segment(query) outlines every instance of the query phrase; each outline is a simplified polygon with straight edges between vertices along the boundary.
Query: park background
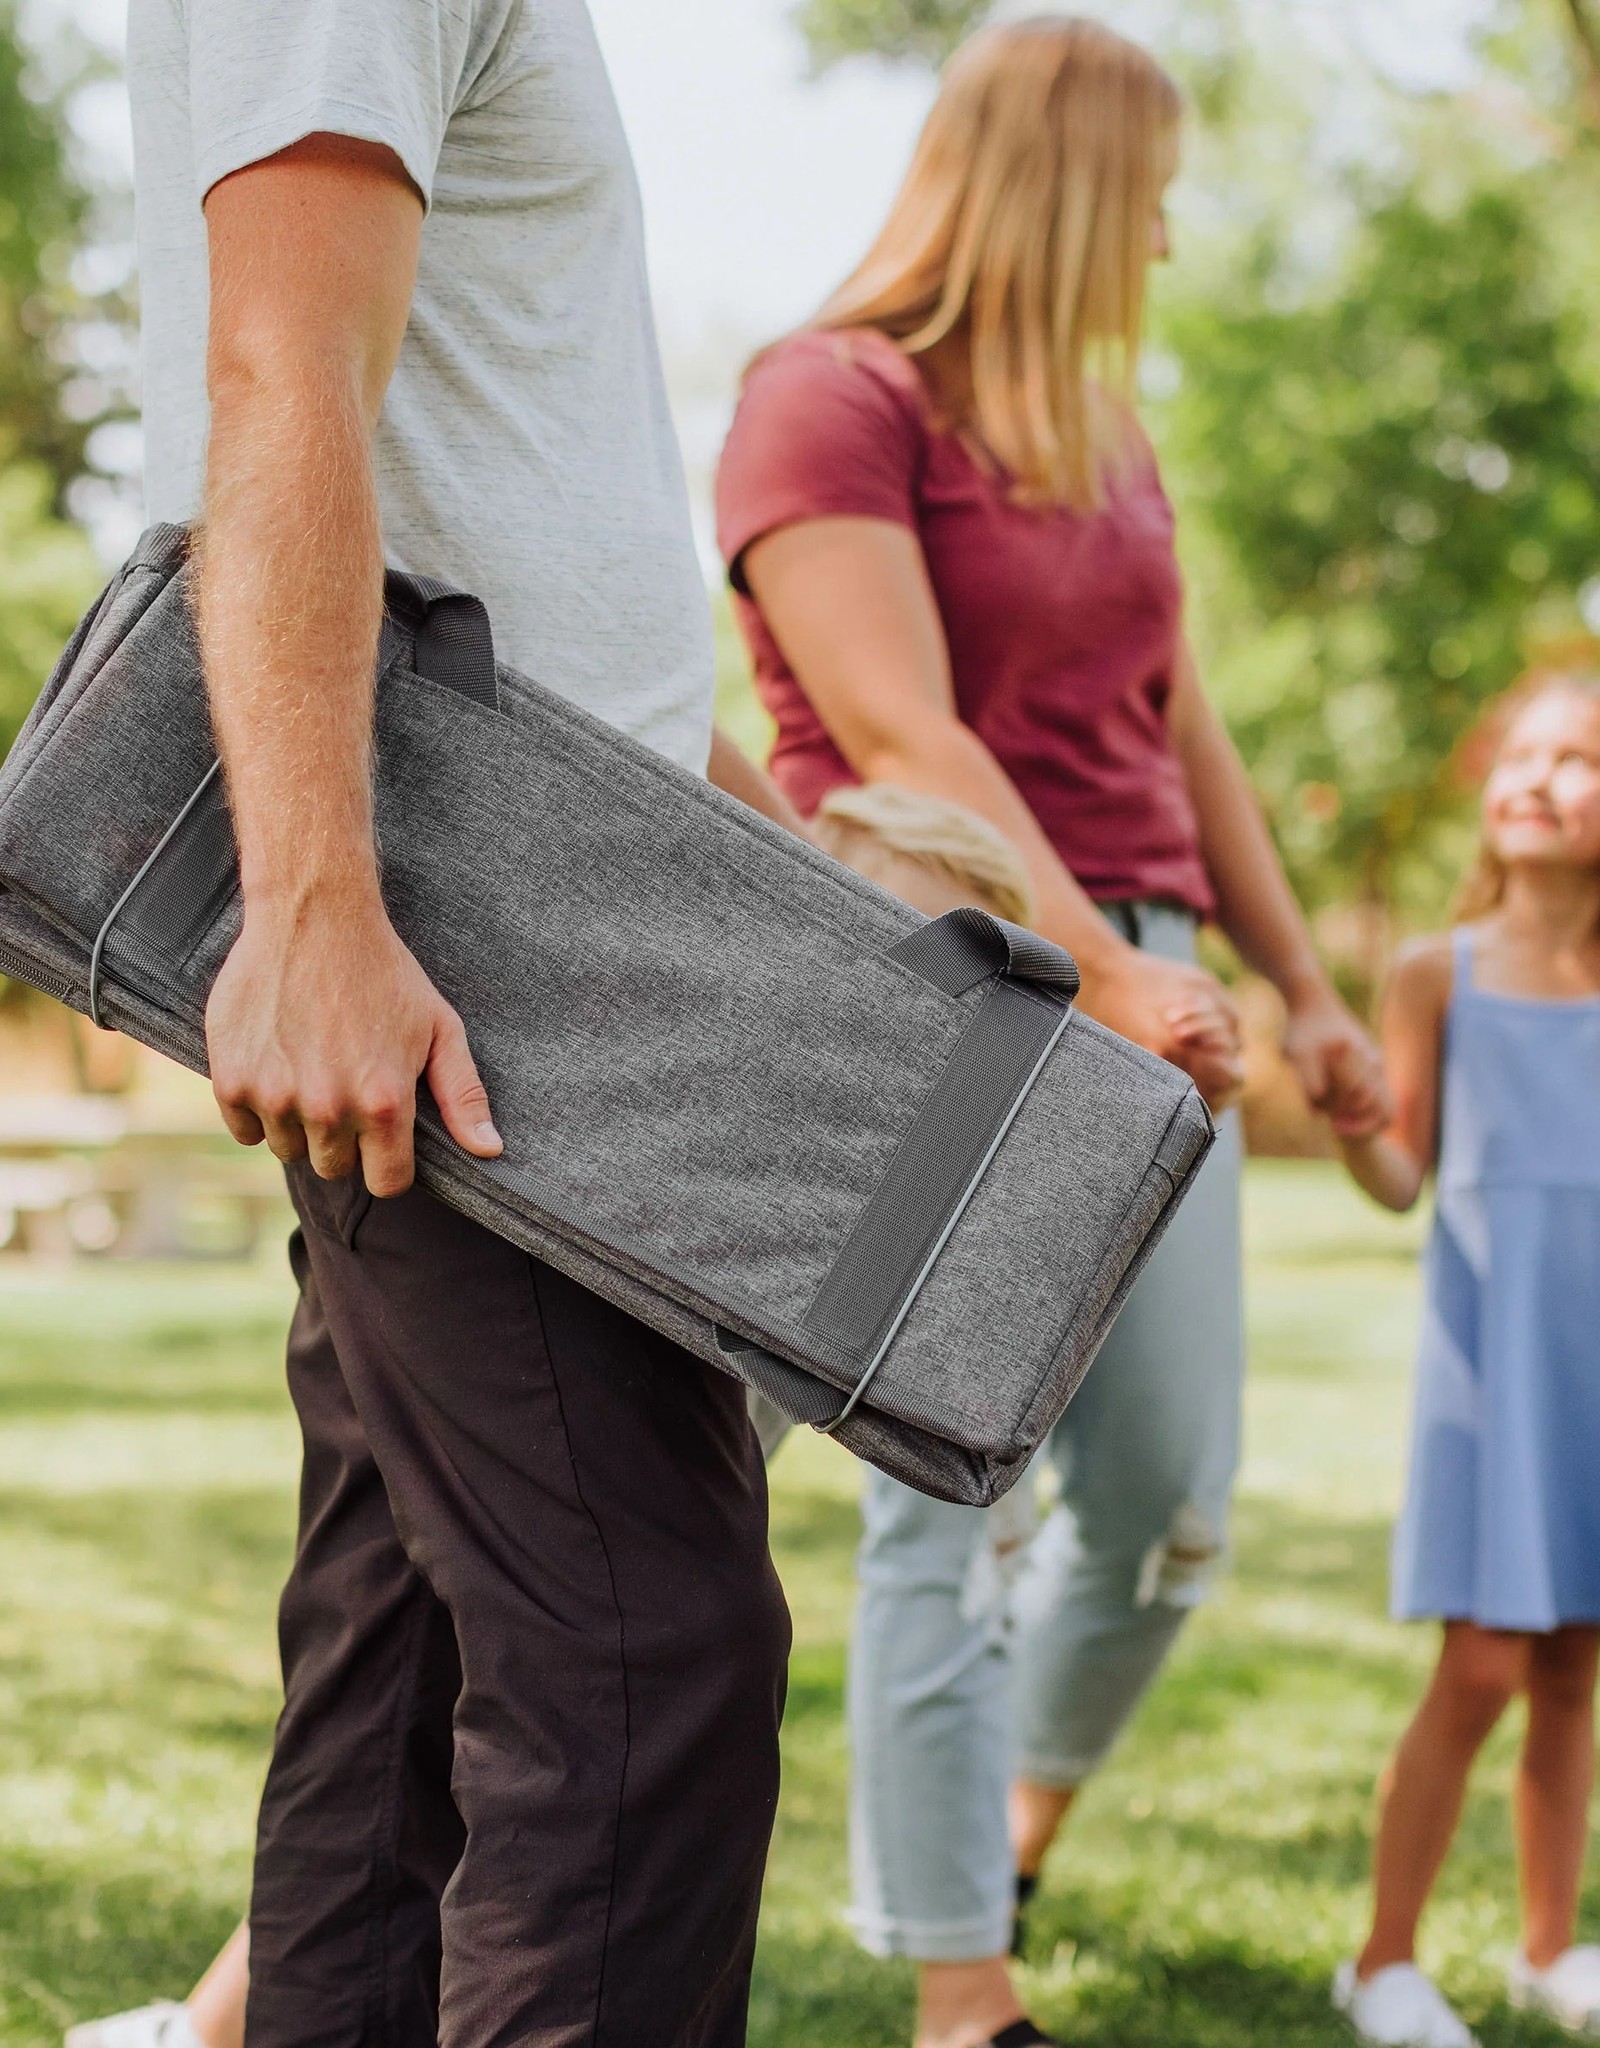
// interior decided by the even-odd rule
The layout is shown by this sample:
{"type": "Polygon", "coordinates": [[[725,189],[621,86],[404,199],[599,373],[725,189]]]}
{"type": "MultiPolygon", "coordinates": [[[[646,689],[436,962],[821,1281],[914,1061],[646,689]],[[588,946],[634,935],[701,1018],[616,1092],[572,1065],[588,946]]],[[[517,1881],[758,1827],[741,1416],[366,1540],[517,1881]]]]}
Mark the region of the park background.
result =
{"type": "MultiPolygon", "coordinates": [[[[1470,781],[1480,716],[1525,664],[1600,635],[1600,5],[1582,0],[1082,0],[1167,59],[1194,107],[1185,171],[1172,205],[1176,260],[1156,277],[1143,395],[1180,521],[1198,648],[1329,956],[1354,999],[1367,1003],[1399,935],[1440,921],[1472,839],[1470,781]]],[[[278,1364],[287,1293],[271,1174],[218,1144],[204,1090],[0,986],[0,2018],[0,2048],[36,2048],[73,2019],[186,1987],[244,1903],[252,1813],[276,1702],[271,1610],[291,1538],[295,1440],[278,1364]]],[[[1054,1856],[1030,1951],[1028,1992],[1041,2018],[1087,2048],[1227,2048],[1338,2041],[1324,1986],[1361,1920],[1372,1777],[1427,1667],[1429,1641],[1384,1621],[1385,1536],[1399,1487],[1420,1223],[1375,1215],[1319,1159],[1258,1157],[1248,1187],[1252,1376],[1234,1569],[1054,1856]]],[[[862,249],[905,161],[941,55],[989,10],[976,0],[592,0],[640,164],[667,363],[719,625],[721,715],[754,750],[765,733],[716,581],[707,514],[709,472],[749,350],[805,315],[862,249]]],[[[117,0],[0,0],[0,746],[10,737],[88,595],[139,527],[136,302],[117,0]]],[[[790,1444],[775,1467],[774,1542],[798,1621],[783,1796],[751,2032],[757,2048],[884,2048],[908,2038],[909,1975],[862,1958],[844,1930],[842,1668],[855,1523],[853,1467],[834,1447],[790,1444]]],[[[1428,1942],[1489,2046],[1547,2038],[1498,2004],[1498,1959],[1514,1938],[1504,1734],[1491,1753],[1428,1942]]],[[[1254,1031],[1252,1130],[1259,1154],[1315,1151],[1271,1057],[1272,1003],[1246,987],[1254,1031]]]]}

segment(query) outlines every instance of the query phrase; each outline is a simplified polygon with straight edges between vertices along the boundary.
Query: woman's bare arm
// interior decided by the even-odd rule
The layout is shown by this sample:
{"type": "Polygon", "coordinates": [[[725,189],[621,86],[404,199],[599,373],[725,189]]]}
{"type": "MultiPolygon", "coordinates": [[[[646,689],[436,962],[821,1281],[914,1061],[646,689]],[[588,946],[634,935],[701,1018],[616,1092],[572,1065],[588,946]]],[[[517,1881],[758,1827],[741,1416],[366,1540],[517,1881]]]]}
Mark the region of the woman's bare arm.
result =
{"type": "Polygon", "coordinates": [[[892,781],[958,802],[988,819],[1018,847],[1030,874],[1039,931],[1075,953],[1085,976],[1083,1007],[1117,1030],[1189,1069],[1213,1102],[1233,1092],[1239,1080],[1237,1019],[1225,992],[1202,971],[1143,955],[1118,937],[1064,866],[998,760],[957,714],[942,624],[917,537],[905,527],[883,520],[839,516],[803,522],[766,535],[747,550],[742,562],[749,587],[810,701],[853,770],[867,781],[892,781]]]}
{"type": "Polygon", "coordinates": [[[1187,644],[1181,645],[1169,713],[1173,742],[1184,770],[1199,827],[1203,856],[1217,896],[1220,923],[1246,963],[1275,983],[1289,1012],[1283,1046],[1314,1108],[1330,1115],[1340,1135],[1379,1130],[1389,1115],[1381,1057],[1371,1036],[1343,1004],[1323,970],[1236,748],[1203,690],[1187,644]]]}
{"type": "Polygon", "coordinates": [[[1399,1212],[1413,1207],[1437,1156],[1441,1047],[1454,970],[1447,938],[1429,937],[1402,950],[1384,996],[1381,1037],[1394,1114],[1386,1130],[1377,1135],[1342,1139],[1341,1148],[1349,1172],[1376,1201],[1399,1212]]]}
{"type": "Polygon", "coordinates": [[[719,789],[802,838],[812,837],[807,824],[777,784],[742,751],[720,728],[714,727],[706,778],[719,789]]]}

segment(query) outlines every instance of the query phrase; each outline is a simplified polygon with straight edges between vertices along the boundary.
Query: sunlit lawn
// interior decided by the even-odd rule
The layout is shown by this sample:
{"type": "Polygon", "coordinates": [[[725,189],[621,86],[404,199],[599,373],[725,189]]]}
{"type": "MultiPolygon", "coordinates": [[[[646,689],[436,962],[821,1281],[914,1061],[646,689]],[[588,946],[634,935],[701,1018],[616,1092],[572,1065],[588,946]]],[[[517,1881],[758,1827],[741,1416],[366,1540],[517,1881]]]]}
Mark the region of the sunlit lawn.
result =
{"type": "MultiPolygon", "coordinates": [[[[0,1262],[0,1688],[0,2048],[50,2042],[68,2020],[184,1988],[231,1925],[245,1896],[252,1813],[276,1704],[272,1609],[290,1533],[296,1438],[278,1376],[286,1286],[279,1268],[36,1273],[0,1262]]],[[[1354,1939],[1362,1914],[1371,1780],[1426,1668],[1431,1643],[1384,1620],[1386,1527],[1400,1476],[1417,1230],[1371,1214],[1322,1167],[1257,1167],[1250,1183],[1253,1374],[1235,1576],[1194,1625],[1169,1676],[1058,1850],[1036,1921],[1029,1989],[1039,2016],[1084,2048],[1279,2048],[1345,2038],[1326,2010],[1326,1976],[1354,1939]]],[[[861,1957],[841,1927],[845,1747],[839,1713],[854,1531],[853,1470],[845,1457],[813,1438],[786,1447],[775,1471],[775,1539],[797,1622],[785,1798],[768,1898],[752,2040],[764,2048],[887,2048],[908,2039],[909,1975],[861,1957]]],[[[1499,1958],[1515,1935],[1507,1815],[1508,1730],[1489,1759],[1429,1934],[1429,1953],[1492,2044],[1555,2039],[1499,2005],[1499,1958]]]]}

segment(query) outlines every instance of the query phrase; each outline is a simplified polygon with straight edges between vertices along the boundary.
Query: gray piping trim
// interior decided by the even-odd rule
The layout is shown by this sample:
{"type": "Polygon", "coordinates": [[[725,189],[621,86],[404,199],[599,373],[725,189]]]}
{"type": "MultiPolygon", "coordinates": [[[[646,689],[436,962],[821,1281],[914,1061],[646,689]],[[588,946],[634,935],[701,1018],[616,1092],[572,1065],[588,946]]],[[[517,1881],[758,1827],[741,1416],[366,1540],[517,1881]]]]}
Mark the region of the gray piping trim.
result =
{"type": "Polygon", "coordinates": [[[97,1027],[104,1028],[100,1002],[100,984],[103,958],[107,941],[116,922],[153,869],[163,853],[201,801],[222,770],[219,758],[212,765],[195,790],[115,903],[103,923],[95,939],[91,953],[88,984],[88,1014],[97,1027]]]}
{"type": "Polygon", "coordinates": [[[1018,1113],[1022,1108],[1072,1017],[1071,1009],[1063,1008],[1061,1017],[951,1213],[881,1341],[878,1348],[838,1415],[828,1422],[813,1425],[819,1433],[832,1435],[852,1415],[880,1367],[949,1239],[976,1192],[1018,1113]]]}

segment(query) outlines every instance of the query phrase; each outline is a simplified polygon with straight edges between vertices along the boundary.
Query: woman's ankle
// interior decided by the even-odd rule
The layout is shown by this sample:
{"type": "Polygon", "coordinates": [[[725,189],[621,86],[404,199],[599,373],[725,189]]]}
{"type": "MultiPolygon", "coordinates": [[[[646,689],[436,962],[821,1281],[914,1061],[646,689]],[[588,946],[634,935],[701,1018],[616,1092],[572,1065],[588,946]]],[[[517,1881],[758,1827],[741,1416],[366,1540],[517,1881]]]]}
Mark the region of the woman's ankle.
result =
{"type": "Polygon", "coordinates": [[[960,1963],[924,1963],[920,1970],[916,2048],[979,2048],[999,2031],[1026,2016],[1011,1982],[1007,1958],[999,1956],[960,1963]]]}
{"type": "Polygon", "coordinates": [[[1036,1877],[1048,1852],[1076,1797],[1076,1787],[1053,1787],[1018,1778],[1012,1785],[1009,1797],[1010,1832],[1019,1876],[1036,1877]]]}

